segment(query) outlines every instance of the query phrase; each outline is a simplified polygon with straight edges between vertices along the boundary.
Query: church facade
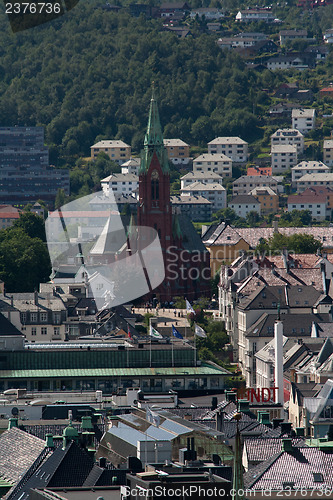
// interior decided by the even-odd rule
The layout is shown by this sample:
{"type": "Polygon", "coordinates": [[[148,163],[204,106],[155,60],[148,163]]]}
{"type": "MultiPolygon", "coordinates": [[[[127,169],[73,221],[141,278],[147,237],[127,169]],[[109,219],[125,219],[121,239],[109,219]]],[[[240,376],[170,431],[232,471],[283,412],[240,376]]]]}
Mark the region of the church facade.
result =
{"type": "Polygon", "coordinates": [[[162,284],[151,293],[161,301],[169,301],[176,296],[182,296],[192,300],[203,295],[210,295],[211,290],[210,281],[210,272],[209,253],[203,244],[190,219],[185,215],[173,213],[170,197],[170,172],[167,152],[164,146],[162,132],[157,104],[153,94],[150,104],[149,116],[147,130],[145,137],[139,173],[139,200],[137,214],[137,226],[146,226],[154,228],[158,233],[162,249],[165,267],[165,278],[162,284]]]}

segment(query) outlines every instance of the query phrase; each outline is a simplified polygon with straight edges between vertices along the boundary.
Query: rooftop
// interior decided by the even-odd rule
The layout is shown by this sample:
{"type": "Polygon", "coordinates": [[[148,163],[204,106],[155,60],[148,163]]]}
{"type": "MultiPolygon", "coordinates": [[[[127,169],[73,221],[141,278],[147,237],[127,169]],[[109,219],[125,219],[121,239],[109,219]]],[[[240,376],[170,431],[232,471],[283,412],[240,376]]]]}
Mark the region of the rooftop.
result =
{"type": "Polygon", "coordinates": [[[120,140],[102,140],[90,147],[93,148],[112,148],[125,147],[130,148],[130,146],[124,142],[120,140]]]}

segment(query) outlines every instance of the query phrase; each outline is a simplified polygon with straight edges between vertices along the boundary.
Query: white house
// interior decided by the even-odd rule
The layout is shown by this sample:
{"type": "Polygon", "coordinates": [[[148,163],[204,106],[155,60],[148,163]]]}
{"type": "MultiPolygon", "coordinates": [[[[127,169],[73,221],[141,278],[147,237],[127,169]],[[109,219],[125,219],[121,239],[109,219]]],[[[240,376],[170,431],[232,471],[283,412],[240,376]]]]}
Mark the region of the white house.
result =
{"type": "Polygon", "coordinates": [[[201,155],[193,160],[193,172],[214,172],[218,174],[223,177],[232,177],[232,161],[229,157],[224,154],[212,154],[211,153],[201,155]]]}
{"type": "Polygon", "coordinates": [[[195,182],[181,189],[181,195],[201,196],[205,198],[212,203],[212,210],[215,211],[220,210],[226,208],[226,189],[222,185],[217,183],[213,183],[205,184],[201,182],[195,182]]]}
{"type": "Polygon", "coordinates": [[[302,161],[291,169],[292,179],[292,183],[293,187],[296,187],[296,182],[302,177],[307,174],[316,174],[328,172],[330,171],[329,167],[324,164],[323,162],[319,161],[302,161]]]}
{"type": "Polygon", "coordinates": [[[208,154],[221,154],[225,155],[229,158],[235,163],[243,163],[248,161],[248,143],[242,139],[238,137],[218,137],[208,143],[208,154]]]}
{"type": "Polygon", "coordinates": [[[200,18],[204,17],[207,21],[210,20],[218,20],[224,18],[225,14],[219,9],[211,7],[207,8],[203,7],[201,8],[197,8],[192,10],[190,14],[190,18],[193,19],[197,16],[200,18]]]}
{"type": "Polygon", "coordinates": [[[137,175],[131,174],[113,174],[101,180],[101,186],[103,191],[106,196],[109,196],[111,192],[119,194],[130,194],[134,192],[138,187],[139,183],[139,179],[137,175]]]}
{"type": "Polygon", "coordinates": [[[288,144],[289,145],[295,145],[297,148],[297,153],[299,154],[303,153],[304,149],[304,137],[302,133],[298,130],[294,129],[278,129],[275,133],[271,135],[271,146],[288,144]]]}
{"type": "Polygon", "coordinates": [[[236,21],[241,22],[255,22],[262,21],[267,23],[271,23],[276,22],[278,21],[270,10],[264,9],[246,9],[248,10],[243,10],[238,12],[235,18],[236,21]]]}
{"type": "Polygon", "coordinates": [[[294,145],[290,145],[286,144],[284,145],[273,145],[271,148],[271,158],[272,174],[283,173],[292,168],[297,162],[297,147],[294,145]]]}
{"type": "Polygon", "coordinates": [[[324,220],[328,214],[327,203],[327,199],[326,195],[314,194],[307,194],[310,190],[305,191],[307,192],[297,195],[292,195],[288,197],[287,206],[287,211],[290,212],[294,210],[306,210],[310,211],[312,218],[319,221],[324,220]]]}
{"type": "Polygon", "coordinates": [[[259,201],[255,197],[251,195],[238,195],[240,196],[233,197],[230,202],[228,206],[240,217],[245,218],[250,212],[254,211],[260,215],[261,213],[261,205],[259,201]]]}
{"type": "Polygon", "coordinates": [[[181,177],[181,189],[186,187],[195,182],[199,182],[205,184],[217,183],[223,186],[223,177],[215,172],[208,172],[192,171],[181,177]]]}
{"type": "Polygon", "coordinates": [[[307,188],[317,186],[329,187],[329,188],[333,189],[333,173],[329,173],[307,174],[303,176],[298,180],[296,182],[297,192],[304,192],[307,188]]]}
{"type": "Polygon", "coordinates": [[[333,43],[333,29],[329,29],[324,33],[323,38],[324,42],[327,43],[333,43]]]}
{"type": "Polygon", "coordinates": [[[299,109],[292,109],[292,128],[299,130],[302,134],[306,134],[315,127],[315,109],[310,108],[308,109],[301,108],[299,109]]]}
{"type": "Polygon", "coordinates": [[[131,158],[131,159],[121,164],[121,173],[124,174],[131,174],[138,175],[141,161],[140,158],[131,158]]]}
{"type": "Polygon", "coordinates": [[[323,156],[324,162],[327,166],[332,167],[333,167],[333,140],[324,140],[323,147],[323,156]]]}
{"type": "Polygon", "coordinates": [[[187,164],[191,161],[190,154],[190,146],[186,143],[180,139],[164,139],[164,145],[167,151],[168,157],[169,160],[176,165],[181,164],[187,164]]]}

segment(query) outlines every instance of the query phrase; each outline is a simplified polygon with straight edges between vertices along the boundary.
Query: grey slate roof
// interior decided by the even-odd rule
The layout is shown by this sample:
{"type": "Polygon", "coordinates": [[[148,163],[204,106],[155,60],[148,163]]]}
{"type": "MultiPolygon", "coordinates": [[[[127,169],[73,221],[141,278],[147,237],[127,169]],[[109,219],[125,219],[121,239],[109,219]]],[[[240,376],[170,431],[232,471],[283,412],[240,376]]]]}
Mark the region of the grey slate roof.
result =
{"type": "Polygon", "coordinates": [[[325,453],[314,447],[303,448],[299,447],[295,447],[291,453],[281,451],[244,474],[244,487],[257,490],[267,488],[272,488],[272,490],[281,490],[286,489],[286,483],[294,483],[294,488],[316,490],[326,486],[332,489],[333,485],[333,476],[332,472],[333,466],[333,454],[325,453]],[[319,482],[315,481],[314,473],[322,474],[323,481],[319,482]]]}
{"type": "Polygon", "coordinates": [[[16,335],[22,336],[22,333],[7,319],[4,315],[0,313],[0,336],[18,336],[16,335]]]}
{"type": "Polygon", "coordinates": [[[3,478],[14,484],[18,482],[20,479],[33,464],[40,454],[45,448],[45,442],[37,437],[31,435],[15,427],[14,427],[6,431],[0,436],[0,478],[3,478]]]}
{"type": "MultiPolygon", "coordinates": [[[[244,449],[246,450],[247,456],[249,462],[262,462],[268,459],[272,456],[281,451],[282,447],[282,437],[270,438],[255,438],[245,437],[244,442],[244,449]]],[[[292,439],[293,446],[305,446],[304,438],[297,437],[292,439]]]]}

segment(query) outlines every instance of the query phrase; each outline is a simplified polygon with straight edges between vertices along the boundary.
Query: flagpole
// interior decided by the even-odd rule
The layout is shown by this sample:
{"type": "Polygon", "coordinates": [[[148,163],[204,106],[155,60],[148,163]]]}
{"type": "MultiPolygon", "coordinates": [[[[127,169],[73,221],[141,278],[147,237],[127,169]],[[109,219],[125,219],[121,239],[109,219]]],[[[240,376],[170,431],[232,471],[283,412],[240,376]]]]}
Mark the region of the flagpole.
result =
{"type": "Polygon", "coordinates": [[[196,368],[196,335],[194,332],[194,365],[196,368]]]}
{"type": "Polygon", "coordinates": [[[172,350],[172,367],[174,367],[174,346],[173,339],[171,336],[172,350]]]}
{"type": "Polygon", "coordinates": [[[152,343],[151,326],[151,316],[149,319],[149,329],[150,345],[150,368],[152,364],[152,343]]]}

